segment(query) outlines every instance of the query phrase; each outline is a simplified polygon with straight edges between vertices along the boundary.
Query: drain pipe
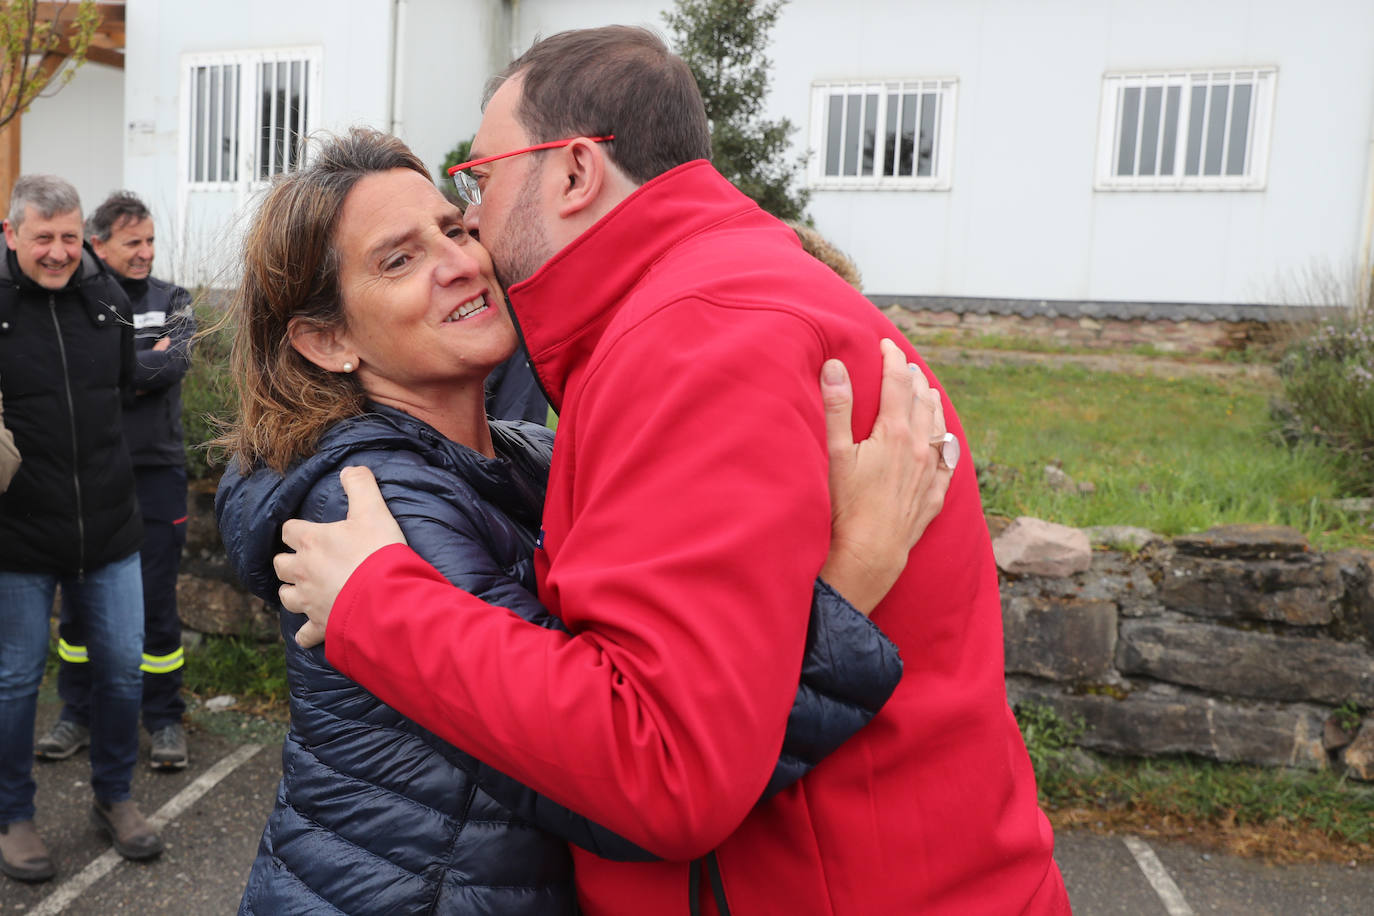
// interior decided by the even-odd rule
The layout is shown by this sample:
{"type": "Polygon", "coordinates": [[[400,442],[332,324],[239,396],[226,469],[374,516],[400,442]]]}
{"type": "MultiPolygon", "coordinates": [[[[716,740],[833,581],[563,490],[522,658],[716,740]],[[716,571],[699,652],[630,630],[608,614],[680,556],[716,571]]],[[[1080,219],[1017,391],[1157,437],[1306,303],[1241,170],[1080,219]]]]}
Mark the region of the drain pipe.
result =
{"type": "Polygon", "coordinates": [[[403,63],[401,59],[402,42],[405,32],[407,8],[407,0],[393,0],[391,22],[391,61],[389,111],[389,131],[392,135],[401,136],[404,127],[403,110],[403,63]]]}
{"type": "Polygon", "coordinates": [[[519,19],[520,5],[519,0],[508,0],[509,13],[508,54],[506,64],[517,58],[524,49],[519,46],[519,19]]]}
{"type": "Polygon", "coordinates": [[[1360,244],[1357,254],[1357,260],[1360,265],[1361,286],[1355,291],[1357,296],[1362,292],[1364,301],[1355,303],[1357,308],[1374,308],[1374,117],[1372,117],[1370,127],[1371,135],[1366,182],[1366,202],[1360,244]]]}

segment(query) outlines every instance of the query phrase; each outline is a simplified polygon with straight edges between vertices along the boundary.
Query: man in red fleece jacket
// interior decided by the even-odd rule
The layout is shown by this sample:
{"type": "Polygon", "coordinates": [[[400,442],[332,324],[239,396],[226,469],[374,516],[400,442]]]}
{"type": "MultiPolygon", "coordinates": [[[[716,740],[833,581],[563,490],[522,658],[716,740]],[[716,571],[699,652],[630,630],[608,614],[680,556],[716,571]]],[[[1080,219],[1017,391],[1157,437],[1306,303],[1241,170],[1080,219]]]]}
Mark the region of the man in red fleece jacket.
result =
{"type": "MultiPolygon", "coordinates": [[[[283,603],[327,627],[329,660],[389,703],[490,764],[664,857],[661,863],[614,863],[575,851],[580,901],[591,913],[837,913],[1059,914],[1069,909],[1028,759],[1005,697],[999,587],[971,461],[959,462],[943,505],[872,618],[899,646],[906,662],[902,684],[874,721],[795,785],[760,803],[796,688],[810,588],[828,550],[830,531],[824,418],[813,389],[824,362],[839,357],[854,373],[854,435],[867,435],[877,409],[880,370],[874,343],[899,334],[869,302],[800,248],[792,231],[757,208],[710,167],[707,118],[688,67],[645,30],[609,27],[563,33],[539,42],[497,78],[459,186],[470,202],[464,221],[491,251],[541,382],[561,416],[536,563],[541,601],[568,624],[572,637],[530,627],[455,589],[407,550],[376,530],[380,501],[347,484],[361,507],[331,532],[293,521],[282,536],[297,553],[278,557],[283,603]],[[706,857],[710,880],[697,901],[694,860],[706,857]]],[[[958,417],[944,398],[947,429],[966,447],[958,417]]]]}

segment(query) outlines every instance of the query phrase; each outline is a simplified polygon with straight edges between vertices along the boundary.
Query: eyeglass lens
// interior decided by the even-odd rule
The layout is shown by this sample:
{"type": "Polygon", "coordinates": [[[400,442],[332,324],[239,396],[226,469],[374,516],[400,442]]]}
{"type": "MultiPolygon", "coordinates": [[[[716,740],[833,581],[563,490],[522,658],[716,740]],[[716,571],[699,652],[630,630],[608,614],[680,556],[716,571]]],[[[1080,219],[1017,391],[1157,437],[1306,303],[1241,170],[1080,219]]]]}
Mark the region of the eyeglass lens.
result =
{"type": "Polygon", "coordinates": [[[456,191],[465,204],[470,206],[481,205],[481,192],[477,181],[466,170],[454,173],[452,177],[456,191]]]}

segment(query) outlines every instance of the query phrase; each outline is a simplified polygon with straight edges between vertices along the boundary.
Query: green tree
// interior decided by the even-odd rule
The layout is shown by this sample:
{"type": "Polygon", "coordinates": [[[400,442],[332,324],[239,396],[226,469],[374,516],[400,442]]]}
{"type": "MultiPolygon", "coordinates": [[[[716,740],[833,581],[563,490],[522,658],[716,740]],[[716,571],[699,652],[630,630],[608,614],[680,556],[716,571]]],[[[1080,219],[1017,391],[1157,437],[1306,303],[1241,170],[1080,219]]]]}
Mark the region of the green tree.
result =
{"type": "Polygon", "coordinates": [[[82,64],[101,18],[94,0],[82,0],[74,5],[67,2],[46,3],[35,0],[0,0],[0,127],[22,113],[49,84],[54,70],[65,59],[74,62],[62,75],[63,85],[73,77],[76,68],[82,64]]]}
{"type": "Polygon", "coordinates": [[[771,30],[787,0],[680,0],[664,15],[674,49],[689,65],[701,90],[712,133],[713,163],[722,174],[767,211],[783,219],[804,219],[809,193],[799,182],[806,157],[789,154],[789,138],[796,128],[789,119],[768,120],[762,116],[769,85],[770,60],[766,55],[771,30]]]}
{"type": "Polygon", "coordinates": [[[469,160],[472,138],[460,142],[446,153],[445,157],[437,172],[438,180],[441,186],[451,185],[451,180],[447,170],[452,166],[465,161],[469,160]]]}

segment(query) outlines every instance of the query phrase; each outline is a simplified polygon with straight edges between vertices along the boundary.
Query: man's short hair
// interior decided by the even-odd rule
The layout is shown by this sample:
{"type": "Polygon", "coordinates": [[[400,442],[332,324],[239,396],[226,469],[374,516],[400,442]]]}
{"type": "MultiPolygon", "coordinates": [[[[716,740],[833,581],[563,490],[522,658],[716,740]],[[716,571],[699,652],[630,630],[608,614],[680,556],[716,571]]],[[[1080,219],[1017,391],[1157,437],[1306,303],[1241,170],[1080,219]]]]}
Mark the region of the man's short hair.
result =
{"type": "Polygon", "coordinates": [[[126,221],[137,223],[149,218],[151,214],[147,207],[137,195],[127,190],[120,190],[111,193],[95,210],[88,219],[86,227],[87,235],[94,240],[103,242],[108,241],[114,229],[126,221]]]}
{"type": "Polygon", "coordinates": [[[8,218],[11,226],[17,230],[23,221],[27,208],[31,206],[41,219],[50,219],[56,215],[81,210],[80,198],[74,186],[64,179],[54,175],[23,175],[16,181],[11,197],[8,218]]]}
{"type": "Polygon", "coordinates": [[[634,181],[641,184],[687,161],[711,157],[710,129],[700,92],[688,65],[649,30],[623,25],[561,32],[536,43],[487,84],[486,101],[505,80],[519,75],[523,85],[516,115],[532,142],[544,142],[579,136],[616,136],[606,148],[620,169],[634,181]]]}

